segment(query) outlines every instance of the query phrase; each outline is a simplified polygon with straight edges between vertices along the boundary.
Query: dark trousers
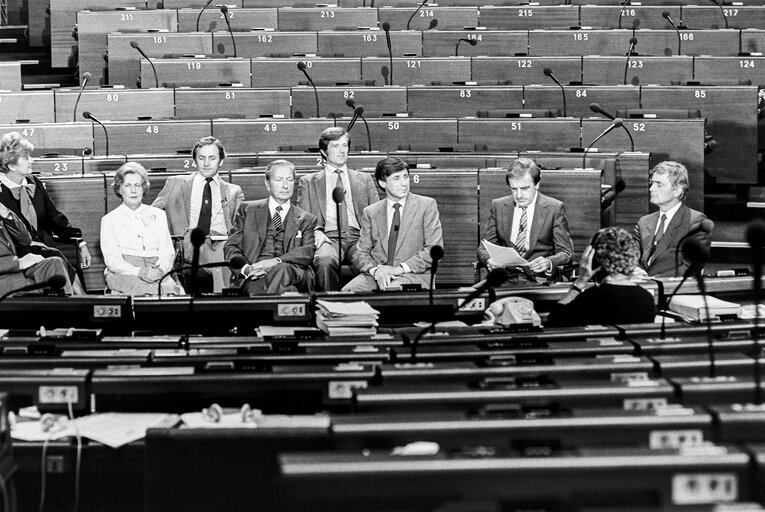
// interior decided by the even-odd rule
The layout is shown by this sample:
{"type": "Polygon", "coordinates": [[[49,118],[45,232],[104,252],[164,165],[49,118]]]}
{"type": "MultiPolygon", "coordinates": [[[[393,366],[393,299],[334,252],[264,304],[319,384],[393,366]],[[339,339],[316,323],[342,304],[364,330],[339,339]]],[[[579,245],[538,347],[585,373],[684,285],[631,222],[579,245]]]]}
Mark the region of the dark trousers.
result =
{"type": "Polygon", "coordinates": [[[330,241],[325,243],[317,249],[314,255],[314,267],[316,271],[316,286],[319,291],[336,291],[340,290],[341,286],[339,275],[339,270],[342,264],[351,265],[360,233],[355,229],[351,229],[349,233],[342,238],[342,262],[338,257],[337,232],[333,231],[325,233],[330,241]]]}

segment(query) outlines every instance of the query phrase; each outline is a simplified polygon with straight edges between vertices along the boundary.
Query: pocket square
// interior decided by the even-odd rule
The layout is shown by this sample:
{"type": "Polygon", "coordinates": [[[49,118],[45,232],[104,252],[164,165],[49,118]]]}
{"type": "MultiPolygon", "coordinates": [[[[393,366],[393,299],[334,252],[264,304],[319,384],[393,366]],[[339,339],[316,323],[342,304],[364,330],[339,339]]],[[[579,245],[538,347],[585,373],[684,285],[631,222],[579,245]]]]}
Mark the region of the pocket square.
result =
{"type": "Polygon", "coordinates": [[[300,230],[298,230],[296,236],[297,239],[302,239],[302,231],[300,230]]]}

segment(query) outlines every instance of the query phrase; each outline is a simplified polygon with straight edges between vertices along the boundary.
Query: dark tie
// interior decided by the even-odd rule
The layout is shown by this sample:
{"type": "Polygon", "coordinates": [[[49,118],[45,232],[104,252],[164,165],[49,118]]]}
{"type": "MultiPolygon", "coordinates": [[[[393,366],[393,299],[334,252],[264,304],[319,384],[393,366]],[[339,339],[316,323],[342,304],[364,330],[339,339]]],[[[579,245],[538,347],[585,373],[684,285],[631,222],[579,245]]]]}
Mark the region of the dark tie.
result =
{"type": "Polygon", "coordinates": [[[654,236],[648,260],[649,265],[658,245],[664,234],[665,228],[666,214],[662,214],[660,220],[658,228],[654,236]]]}
{"type": "Polygon", "coordinates": [[[212,178],[205,178],[206,182],[204,186],[200,211],[197,227],[203,230],[207,234],[209,234],[211,225],[212,213],[212,195],[211,186],[212,178]]]}
{"type": "Polygon", "coordinates": [[[343,200],[340,206],[340,219],[338,219],[338,231],[347,231],[348,227],[348,222],[347,205],[345,199],[345,190],[342,178],[342,172],[344,171],[338,170],[333,171],[337,174],[336,188],[340,188],[343,192],[343,200]]]}
{"type": "Polygon", "coordinates": [[[276,232],[280,231],[282,228],[282,220],[280,212],[281,212],[282,208],[282,206],[278,206],[275,208],[275,212],[272,219],[274,230],[276,232]]]}
{"type": "Polygon", "coordinates": [[[521,207],[521,216],[519,224],[518,234],[514,244],[516,248],[520,255],[523,255],[526,251],[526,240],[527,218],[527,208],[521,207]]]}
{"type": "Polygon", "coordinates": [[[22,215],[27,221],[34,231],[37,231],[38,221],[37,215],[32,202],[32,199],[35,193],[36,187],[35,183],[27,183],[19,187],[11,188],[11,192],[14,198],[20,202],[20,211],[22,215]]]}
{"type": "Polygon", "coordinates": [[[393,206],[395,209],[390,229],[388,243],[388,257],[385,265],[391,266],[393,265],[398,236],[400,227],[400,209],[401,205],[395,202],[393,206]]]}

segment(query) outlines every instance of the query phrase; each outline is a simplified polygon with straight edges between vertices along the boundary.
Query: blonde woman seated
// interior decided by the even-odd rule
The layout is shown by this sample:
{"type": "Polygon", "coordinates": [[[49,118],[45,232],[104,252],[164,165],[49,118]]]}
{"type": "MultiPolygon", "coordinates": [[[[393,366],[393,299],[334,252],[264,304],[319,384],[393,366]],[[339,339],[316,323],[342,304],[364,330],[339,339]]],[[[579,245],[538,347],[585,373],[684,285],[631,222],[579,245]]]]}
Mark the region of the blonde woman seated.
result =
{"type": "MultiPolygon", "coordinates": [[[[107,287],[115,294],[136,295],[157,294],[159,280],[172,268],[175,255],[164,210],[141,203],[150,186],[145,169],[137,162],[126,162],[116,172],[112,186],[117,196],[123,200],[122,204],[103,217],[101,222],[100,239],[101,248],[106,266],[105,275],[107,287]]],[[[169,276],[162,281],[162,294],[183,294],[183,289],[169,276]]]]}

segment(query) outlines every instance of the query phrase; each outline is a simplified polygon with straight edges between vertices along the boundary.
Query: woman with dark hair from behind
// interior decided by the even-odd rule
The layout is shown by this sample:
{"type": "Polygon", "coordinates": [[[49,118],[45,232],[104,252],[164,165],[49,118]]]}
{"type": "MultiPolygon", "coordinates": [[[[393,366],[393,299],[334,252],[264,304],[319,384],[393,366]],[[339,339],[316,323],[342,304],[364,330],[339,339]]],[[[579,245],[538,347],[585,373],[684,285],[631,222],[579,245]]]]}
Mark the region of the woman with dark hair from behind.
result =
{"type": "Polygon", "coordinates": [[[653,322],[656,314],[654,299],[650,292],[641,287],[631,280],[631,274],[638,264],[639,253],[632,236],[625,229],[613,227],[600,230],[593,244],[584,250],[579,265],[579,274],[571,289],[555,306],[548,317],[547,326],[600,325],[653,322]],[[593,269],[593,260],[600,262],[601,268],[597,272],[604,275],[595,286],[585,290],[588,282],[596,273],[593,269]]]}

